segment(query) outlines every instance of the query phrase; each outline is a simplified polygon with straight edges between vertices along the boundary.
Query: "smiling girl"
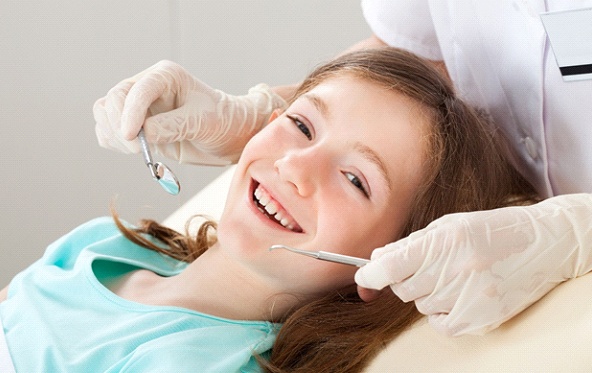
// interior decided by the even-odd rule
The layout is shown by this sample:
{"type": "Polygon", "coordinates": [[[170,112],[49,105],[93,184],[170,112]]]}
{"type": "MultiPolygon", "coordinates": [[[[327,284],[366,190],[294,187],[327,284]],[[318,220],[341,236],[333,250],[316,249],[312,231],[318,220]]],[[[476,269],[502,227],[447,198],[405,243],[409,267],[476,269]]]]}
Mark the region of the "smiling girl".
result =
{"type": "Polygon", "coordinates": [[[196,236],[182,235],[151,221],[142,221],[138,229],[104,217],[83,225],[51,245],[42,259],[17,276],[10,284],[7,299],[0,303],[0,312],[9,352],[18,371],[216,371],[327,372],[359,371],[390,340],[420,317],[413,304],[404,304],[389,291],[367,304],[357,295],[352,267],[312,260],[282,251],[269,252],[270,245],[282,244],[308,250],[322,250],[368,258],[372,250],[407,235],[443,215],[454,212],[493,208],[533,200],[533,190],[505,161],[486,121],[456,97],[449,83],[429,63],[398,49],[385,48],[346,54],[317,69],[304,81],[287,110],[273,113],[269,125],[248,142],[237,165],[220,222],[204,222],[196,236]]]}

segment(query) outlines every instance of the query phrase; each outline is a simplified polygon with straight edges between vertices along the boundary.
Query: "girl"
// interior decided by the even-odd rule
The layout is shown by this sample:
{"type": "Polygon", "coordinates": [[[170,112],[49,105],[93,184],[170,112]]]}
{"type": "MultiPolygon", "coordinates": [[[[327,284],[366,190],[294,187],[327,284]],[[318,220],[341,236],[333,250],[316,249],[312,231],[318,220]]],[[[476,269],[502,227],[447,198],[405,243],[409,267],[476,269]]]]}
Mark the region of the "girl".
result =
{"type": "Polygon", "coordinates": [[[505,162],[486,121],[457,98],[448,82],[425,61],[398,49],[386,48],[347,54],[315,70],[302,84],[286,111],[272,114],[269,125],[249,141],[239,160],[220,222],[204,222],[196,236],[182,235],[151,221],[142,221],[136,229],[118,220],[99,219],[81,226],[51,245],[43,258],[15,278],[9,286],[7,299],[0,303],[0,315],[9,352],[18,371],[212,371],[327,372],[360,371],[379,348],[420,317],[412,304],[404,304],[390,292],[367,304],[358,297],[353,277],[356,268],[312,260],[282,251],[267,251],[274,244],[366,257],[376,248],[406,236],[444,214],[523,203],[535,199],[531,187],[505,162]]]}

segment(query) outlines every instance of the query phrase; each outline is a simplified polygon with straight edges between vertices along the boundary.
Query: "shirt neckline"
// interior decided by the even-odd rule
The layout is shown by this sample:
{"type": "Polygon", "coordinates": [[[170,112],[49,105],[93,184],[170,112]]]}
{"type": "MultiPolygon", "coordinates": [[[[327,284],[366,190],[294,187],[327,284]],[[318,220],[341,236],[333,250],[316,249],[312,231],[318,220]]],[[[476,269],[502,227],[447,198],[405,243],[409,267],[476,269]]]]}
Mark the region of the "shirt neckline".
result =
{"type": "MultiPolygon", "coordinates": [[[[224,323],[233,324],[264,327],[268,329],[274,329],[282,324],[264,320],[244,320],[230,319],[209,314],[178,306],[169,306],[149,305],[129,300],[121,297],[114,293],[103,284],[97,277],[93,270],[92,264],[97,261],[102,261],[128,264],[137,268],[150,270],[162,276],[171,276],[180,273],[187,265],[179,266],[179,270],[168,270],[152,266],[152,268],[145,268],[140,261],[123,258],[115,258],[98,254],[94,254],[84,265],[83,271],[85,276],[90,283],[99,293],[105,299],[121,308],[132,311],[145,313],[152,312],[166,312],[181,313],[197,317],[209,319],[224,323]]],[[[170,258],[172,260],[176,261],[176,259],[170,258]]],[[[180,264],[185,264],[181,261],[180,264]]]]}

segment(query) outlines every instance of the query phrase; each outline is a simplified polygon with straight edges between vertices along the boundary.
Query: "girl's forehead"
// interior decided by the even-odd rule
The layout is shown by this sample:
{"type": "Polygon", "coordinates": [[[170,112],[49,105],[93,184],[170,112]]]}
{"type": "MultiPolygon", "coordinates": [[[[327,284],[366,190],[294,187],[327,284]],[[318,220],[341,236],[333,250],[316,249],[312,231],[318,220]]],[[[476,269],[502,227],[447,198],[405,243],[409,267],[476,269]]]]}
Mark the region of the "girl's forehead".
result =
{"type": "Polygon", "coordinates": [[[414,122],[429,122],[428,110],[425,105],[386,84],[377,82],[368,78],[349,73],[344,75],[328,77],[312,88],[298,97],[297,101],[310,101],[319,111],[326,112],[338,109],[348,111],[355,109],[365,115],[374,116],[381,114],[373,109],[381,109],[386,115],[399,116],[402,112],[407,113],[414,118],[414,122]]]}
{"type": "MultiPolygon", "coordinates": [[[[371,95],[385,98],[381,101],[387,101],[391,102],[395,100],[405,105],[416,106],[421,103],[400,91],[394,88],[394,84],[387,84],[383,82],[379,82],[373,79],[352,73],[348,73],[338,76],[331,76],[324,79],[302,95],[305,95],[312,92],[318,94],[329,94],[342,96],[346,96],[362,97],[371,95]]],[[[380,104],[380,101],[375,104],[380,104]]],[[[372,106],[372,104],[366,104],[372,106]]]]}

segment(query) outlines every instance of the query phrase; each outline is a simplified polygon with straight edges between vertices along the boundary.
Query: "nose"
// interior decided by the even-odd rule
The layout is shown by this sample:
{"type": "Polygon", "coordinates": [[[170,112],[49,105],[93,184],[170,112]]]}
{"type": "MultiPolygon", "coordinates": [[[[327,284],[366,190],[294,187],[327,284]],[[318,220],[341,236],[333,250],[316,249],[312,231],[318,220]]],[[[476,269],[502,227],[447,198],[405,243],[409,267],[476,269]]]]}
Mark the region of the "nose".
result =
{"type": "Polygon", "coordinates": [[[308,149],[297,149],[286,152],[285,154],[274,162],[274,167],[281,180],[289,183],[293,185],[299,195],[304,197],[312,195],[315,191],[318,185],[321,185],[328,172],[328,161],[326,156],[320,152],[310,148],[308,149]]]}

